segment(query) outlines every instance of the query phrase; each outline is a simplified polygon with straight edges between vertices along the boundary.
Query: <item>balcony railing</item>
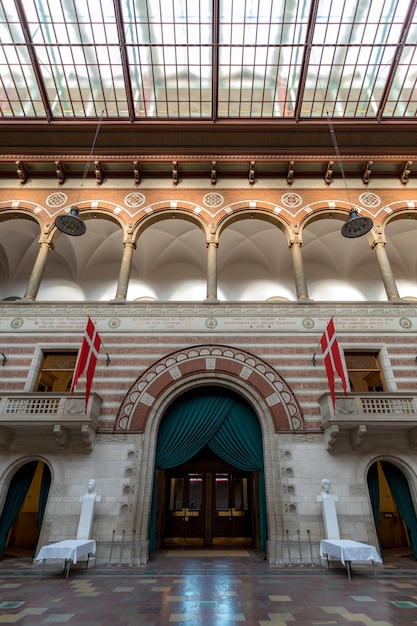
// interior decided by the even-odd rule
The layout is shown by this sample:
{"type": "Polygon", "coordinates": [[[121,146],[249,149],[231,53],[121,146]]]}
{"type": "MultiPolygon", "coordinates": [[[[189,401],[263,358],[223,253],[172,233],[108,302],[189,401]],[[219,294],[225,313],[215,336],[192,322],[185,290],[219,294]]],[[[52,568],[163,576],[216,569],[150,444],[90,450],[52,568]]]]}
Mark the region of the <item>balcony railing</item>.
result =
{"type": "Polygon", "coordinates": [[[392,393],[349,393],[347,397],[340,393],[336,394],[336,405],[334,410],[330,394],[323,394],[319,399],[321,413],[322,427],[325,432],[328,450],[334,448],[341,434],[349,434],[352,447],[357,448],[361,447],[363,441],[368,434],[387,433],[405,433],[411,446],[417,449],[417,394],[396,392],[392,393]]]}
{"type": "Polygon", "coordinates": [[[70,437],[79,438],[84,448],[91,449],[94,444],[95,434],[98,429],[98,421],[102,400],[97,394],[91,394],[85,411],[85,396],[78,394],[72,396],[68,394],[40,393],[10,393],[0,395],[0,449],[8,448],[13,438],[22,433],[33,435],[53,435],[59,448],[66,449],[70,437]]]}
{"type": "Polygon", "coordinates": [[[52,398],[43,394],[42,397],[35,397],[23,398],[19,397],[15,398],[7,398],[7,399],[4,411],[5,414],[19,414],[21,415],[30,413],[33,414],[58,414],[61,401],[60,397],[54,397],[52,398]]]}

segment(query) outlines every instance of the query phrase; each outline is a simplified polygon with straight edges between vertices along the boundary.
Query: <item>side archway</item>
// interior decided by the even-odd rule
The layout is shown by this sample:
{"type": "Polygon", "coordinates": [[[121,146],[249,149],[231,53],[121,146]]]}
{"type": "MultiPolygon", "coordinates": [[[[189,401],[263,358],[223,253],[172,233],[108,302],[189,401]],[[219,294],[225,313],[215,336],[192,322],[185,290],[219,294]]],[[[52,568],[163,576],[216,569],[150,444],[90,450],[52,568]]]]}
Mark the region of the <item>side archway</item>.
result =
{"type": "Polygon", "coordinates": [[[0,518],[0,559],[7,547],[13,550],[27,550],[34,556],[43,520],[51,482],[51,472],[47,464],[40,459],[29,461],[19,467],[11,477],[0,518]]]}
{"type": "Polygon", "coordinates": [[[417,518],[410,486],[409,478],[397,460],[378,459],[368,468],[367,480],[375,528],[377,534],[381,552],[390,550],[399,554],[406,554],[409,550],[417,559],[417,518]]]}

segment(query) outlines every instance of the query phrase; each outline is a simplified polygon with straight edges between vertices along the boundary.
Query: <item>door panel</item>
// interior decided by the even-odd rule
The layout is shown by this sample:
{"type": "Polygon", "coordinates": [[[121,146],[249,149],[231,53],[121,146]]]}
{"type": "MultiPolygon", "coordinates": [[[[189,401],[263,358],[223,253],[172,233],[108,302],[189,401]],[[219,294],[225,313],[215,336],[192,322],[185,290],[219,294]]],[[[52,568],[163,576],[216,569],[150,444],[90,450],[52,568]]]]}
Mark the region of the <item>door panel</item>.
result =
{"type": "Polygon", "coordinates": [[[253,538],[251,480],[251,474],[240,472],[233,473],[209,472],[194,473],[173,471],[168,474],[168,485],[164,519],[164,545],[253,545],[253,538]]]}
{"type": "Polygon", "coordinates": [[[196,545],[203,545],[204,541],[204,526],[203,522],[204,500],[204,474],[195,474],[187,473],[180,476],[170,476],[168,483],[169,487],[168,492],[169,503],[166,511],[164,541],[165,545],[190,543],[196,545]]]}
{"type": "Polygon", "coordinates": [[[222,544],[233,544],[252,545],[252,517],[249,505],[248,480],[248,476],[238,476],[230,474],[215,474],[214,507],[213,505],[214,517],[213,543],[222,544]]]}

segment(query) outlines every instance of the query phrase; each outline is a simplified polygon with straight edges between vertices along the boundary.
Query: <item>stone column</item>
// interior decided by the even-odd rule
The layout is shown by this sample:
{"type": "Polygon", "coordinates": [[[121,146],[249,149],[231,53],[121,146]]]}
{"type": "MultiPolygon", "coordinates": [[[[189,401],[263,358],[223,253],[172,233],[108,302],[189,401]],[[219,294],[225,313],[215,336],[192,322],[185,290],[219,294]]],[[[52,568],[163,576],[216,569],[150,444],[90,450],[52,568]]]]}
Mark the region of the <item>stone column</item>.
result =
{"type": "Polygon", "coordinates": [[[217,300],[217,250],[218,244],[215,242],[209,242],[207,245],[208,250],[207,263],[207,300],[217,300]]]}
{"type": "Polygon", "coordinates": [[[135,242],[130,241],[125,241],[123,245],[124,245],[123,255],[119,274],[117,290],[115,300],[120,301],[126,300],[129,283],[132,262],[133,252],[136,248],[135,242]]]}
{"type": "Polygon", "coordinates": [[[47,260],[48,252],[53,249],[53,245],[47,242],[40,242],[40,247],[37,258],[34,265],[24,297],[27,301],[32,301],[36,300],[37,293],[38,293],[47,260]]]}
{"type": "Polygon", "coordinates": [[[295,279],[296,293],[298,300],[307,300],[309,299],[303,264],[303,260],[301,250],[301,242],[297,241],[290,242],[290,248],[291,252],[295,279]]]}
{"type": "Polygon", "coordinates": [[[392,270],[385,248],[385,242],[379,241],[374,243],[372,247],[375,251],[378,264],[388,299],[389,300],[394,300],[400,298],[392,270]]]}

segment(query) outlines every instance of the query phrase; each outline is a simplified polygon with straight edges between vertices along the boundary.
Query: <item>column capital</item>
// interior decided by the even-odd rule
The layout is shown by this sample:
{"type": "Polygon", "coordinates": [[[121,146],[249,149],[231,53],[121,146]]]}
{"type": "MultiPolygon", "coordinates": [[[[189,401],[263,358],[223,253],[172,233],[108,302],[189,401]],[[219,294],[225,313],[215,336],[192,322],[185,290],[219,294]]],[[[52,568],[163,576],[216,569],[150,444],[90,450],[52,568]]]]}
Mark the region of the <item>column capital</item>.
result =
{"type": "Polygon", "coordinates": [[[40,239],[38,243],[39,243],[40,247],[44,247],[48,249],[49,251],[54,249],[54,244],[51,242],[44,239],[40,239]]]}
{"type": "Polygon", "coordinates": [[[372,250],[374,250],[381,247],[384,248],[387,242],[385,238],[386,237],[380,236],[378,238],[372,241],[371,246],[370,246],[372,250]]]}
{"type": "Polygon", "coordinates": [[[137,246],[136,247],[136,242],[130,238],[123,240],[123,246],[126,247],[130,246],[133,250],[136,250],[137,246]]]}

